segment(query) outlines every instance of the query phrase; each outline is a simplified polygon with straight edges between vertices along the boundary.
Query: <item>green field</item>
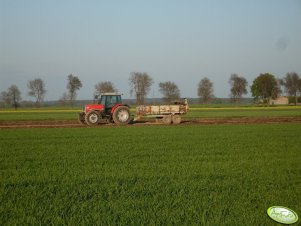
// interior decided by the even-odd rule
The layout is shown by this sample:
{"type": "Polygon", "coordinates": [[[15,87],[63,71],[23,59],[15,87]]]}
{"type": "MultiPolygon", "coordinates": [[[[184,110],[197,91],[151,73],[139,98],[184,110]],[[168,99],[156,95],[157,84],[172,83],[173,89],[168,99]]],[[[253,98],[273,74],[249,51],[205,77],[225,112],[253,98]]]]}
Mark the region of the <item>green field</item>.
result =
{"type": "Polygon", "coordinates": [[[237,117],[235,118],[244,117],[301,117],[301,106],[300,108],[288,107],[282,108],[280,107],[262,108],[251,107],[247,108],[241,108],[236,108],[191,108],[188,113],[183,117],[188,118],[230,118],[237,117]]]}
{"type": "Polygon", "coordinates": [[[142,126],[83,128],[21,129],[0,129],[0,167],[1,172],[0,183],[0,225],[26,224],[37,225],[208,225],[278,225],[266,215],[267,208],[274,205],[283,205],[291,208],[301,215],[301,138],[301,124],[287,124],[251,125],[238,125],[142,126]]]}
{"type": "Polygon", "coordinates": [[[29,111],[31,112],[26,111],[6,112],[0,112],[0,122],[7,121],[34,121],[53,120],[77,120],[77,116],[79,111],[61,111],[59,110],[55,111],[49,110],[51,111],[41,111],[35,110],[37,111],[29,111]]]}
{"type": "MultiPolygon", "coordinates": [[[[224,108],[220,107],[210,108],[201,108],[192,106],[187,114],[182,117],[187,119],[202,118],[217,118],[240,117],[301,117],[301,106],[296,107],[292,106],[282,107],[230,107],[224,108]]],[[[0,123],[4,121],[27,121],[34,120],[32,121],[47,120],[77,120],[77,113],[80,112],[80,109],[42,109],[21,109],[16,111],[12,110],[0,110],[0,123]]],[[[132,109],[133,115],[136,109],[132,109]]]]}

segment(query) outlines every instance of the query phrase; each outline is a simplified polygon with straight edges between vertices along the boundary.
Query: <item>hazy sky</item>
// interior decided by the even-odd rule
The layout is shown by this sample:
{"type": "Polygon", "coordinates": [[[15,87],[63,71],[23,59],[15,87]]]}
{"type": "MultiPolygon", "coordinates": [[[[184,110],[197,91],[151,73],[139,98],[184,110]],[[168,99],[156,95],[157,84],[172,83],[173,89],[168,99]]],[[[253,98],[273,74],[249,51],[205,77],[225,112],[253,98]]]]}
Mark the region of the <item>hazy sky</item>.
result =
{"type": "Polygon", "coordinates": [[[158,90],[158,82],[173,81],[180,87],[182,97],[197,97],[197,83],[206,75],[214,84],[215,96],[220,97],[229,97],[229,77],[233,72],[246,77],[250,85],[256,76],[264,72],[269,72],[280,78],[288,72],[296,72],[301,74],[301,0],[157,0],[114,0],[108,1],[94,0],[0,0],[0,92],[6,90],[11,84],[16,84],[21,90],[23,99],[31,99],[27,94],[27,81],[36,78],[44,79],[47,91],[46,100],[57,100],[66,89],[67,75],[73,73],[81,79],[83,87],[78,94],[78,99],[91,99],[96,82],[111,80],[124,96],[129,98],[129,88],[128,79],[132,71],[146,72],[155,80],[149,97],[160,97],[158,90]]]}

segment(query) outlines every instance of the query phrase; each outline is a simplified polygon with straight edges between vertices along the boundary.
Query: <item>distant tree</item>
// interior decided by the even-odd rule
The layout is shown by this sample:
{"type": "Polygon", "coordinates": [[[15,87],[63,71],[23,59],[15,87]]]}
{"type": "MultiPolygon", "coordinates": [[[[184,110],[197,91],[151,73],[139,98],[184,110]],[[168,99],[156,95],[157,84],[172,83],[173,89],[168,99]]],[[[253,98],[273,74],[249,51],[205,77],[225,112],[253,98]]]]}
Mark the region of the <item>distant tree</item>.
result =
{"type": "Polygon", "coordinates": [[[40,107],[40,104],[43,100],[46,92],[45,87],[44,81],[42,79],[38,78],[35,79],[28,82],[27,86],[29,90],[28,95],[31,96],[35,97],[36,101],[36,107],[40,107]]]}
{"type": "Polygon", "coordinates": [[[13,85],[9,87],[7,91],[3,91],[1,94],[1,99],[7,104],[12,105],[15,109],[16,111],[19,104],[19,103],[21,100],[21,93],[16,85],[13,85]]]}
{"type": "Polygon", "coordinates": [[[108,81],[104,81],[106,82],[100,82],[95,85],[95,94],[98,95],[102,93],[108,93],[117,92],[117,90],[114,86],[112,82],[108,81]]]}
{"type": "Polygon", "coordinates": [[[82,84],[79,78],[78,77],[71,74],[69,75],[68,76],[68,82],[67,87],[69,100],[72,105],[73,100],[77,99],[76,98],[77,90],[79,90],[82,86],[82,84]]]}
{"type": "Polygon", "coordinates": [[[291,96],[294,96],[295,100],[295,104],[296,106],[298,101],[297,96],[297,94],[300,90],[300,79],[298,74],[294,72],[290,73],[287,73],[285,77],[282,79],[280,79],[280,84],[284,86],[286,93],[291,96]]]}
{"type": "Polygon", "coordinates": [[[59,101],[61,105],[65,106],[66,105],[69,100],[70,102],[70,97],[69,96],[65,91],[60,98],[59,101]]]}
{"type": "Polygon", "coordinates": [[[271,98],[277,98],[278,94],[281,92],[278,85],[277,81],[274,76],[274,75],[267,73],[263,74],[261,74],[257,77],[255,79],[251,87],[252,96],[253,96],[255,100],[261,100],[269,104],[271,98]]]}
{"type": "Polygon", "coordinates": [[[199,82],[198,87],[198,95],[201,99],[203,103],[208,103],[210,99],[214,97],[213,91],[214,93],[213,87],[213,83],[206,77],[199,82]]]}
{"type": "Polygon", "coordinates": [[[163,99],[166,101],[170,101],[179,99],[180,97],[180,91],[178,87],[174,82],[168,81],[166,82],[160,82],[159,85],[159,92],[163,95],[163,99]]]}
{"type": "Polygon", "coordinates": [[[248,83],[246,79],[243,77],[236,74],[232,74],[229,80],[229,82],[231,86],[230,92],[232,93],[230,95],[232,99],[235,103],[240,102],[240,100],[243,94],[247,94],[247,90],[246,88],[248,83]]]}
{"type": "Polygon", "coordinates": [[[153,84],[153,80],[152,79],[147,73],[143,72],[144,73],[138,72],[132,72],[130,78],[129,76],[129,81],[131,88],[130,93],[135,95],[137,104],[143,104],[144,102],[145,97],[146,97],[150,90],[151,85],[153,84]]]}
{"type": "Polygon", "coordinates": [[[298,90],[301,96],[301,79],[300,77],[298,84],[298,90]]]}
{"type": "Polygon", "coordinates": [[[4,103],[4,107],[6,104],[7,106],[11,105],[11,100],[7,91],[2,91],[0,97],[0,101],[4,103]]]}

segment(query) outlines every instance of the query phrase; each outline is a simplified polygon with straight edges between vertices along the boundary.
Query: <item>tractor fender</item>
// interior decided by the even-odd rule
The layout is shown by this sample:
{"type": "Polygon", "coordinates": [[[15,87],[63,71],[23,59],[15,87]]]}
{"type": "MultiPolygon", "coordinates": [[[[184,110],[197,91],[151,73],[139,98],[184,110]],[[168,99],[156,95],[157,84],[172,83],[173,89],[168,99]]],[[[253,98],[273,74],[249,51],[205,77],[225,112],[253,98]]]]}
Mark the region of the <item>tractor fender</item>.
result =
{"type": "Polygon", "coordinates": [[[120,106],[125,106],[129,108],[130,108],[130,106],[126,104],[118,104],[114,105],[114,106],[111,110],[111,114],[113,114],[116,109],[120,106]]]}

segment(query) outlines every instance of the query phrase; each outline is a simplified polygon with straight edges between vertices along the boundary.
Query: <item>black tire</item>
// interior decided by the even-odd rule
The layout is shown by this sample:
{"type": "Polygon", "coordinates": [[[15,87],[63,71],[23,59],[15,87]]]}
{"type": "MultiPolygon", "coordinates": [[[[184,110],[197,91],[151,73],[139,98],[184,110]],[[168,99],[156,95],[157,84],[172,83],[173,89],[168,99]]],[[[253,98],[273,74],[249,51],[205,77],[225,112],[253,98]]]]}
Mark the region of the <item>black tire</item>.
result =
{"type": "Polygon", "coordinates": [[[173,114],[172,119],[173,124],[180,124],[181,122],[181,116],[179,115],[174,115],[173,114]]]}
{"type": "Polygon", "coordinates": [[[128,107],[124,106],[119,106],[113,113],[113,120],[115,124],[120,125],[125,125],[129,124],[131,120],[130,109],[128,107]]]}
{"type": "Polygon", "coordinates": [[[162,120],[164,124],[171,124],[172,123],[172,119],[171,115],[167,115],[163,116],[162,120]]]}
{"type": "Polygon", "coordinates": [[[99,124],[100,118],[101,118],[99,113],[95,111],[91,111],[85,115],[85,120],[87,124],[87,125],[92,126],[99,124]]]}
{"type": "Polygon", "coordinates": [[[85,113],[84,112],[80,112],[78,115],[78,122],[83,125],[87,124],[86,123],[85,118],[85,113]]]}

